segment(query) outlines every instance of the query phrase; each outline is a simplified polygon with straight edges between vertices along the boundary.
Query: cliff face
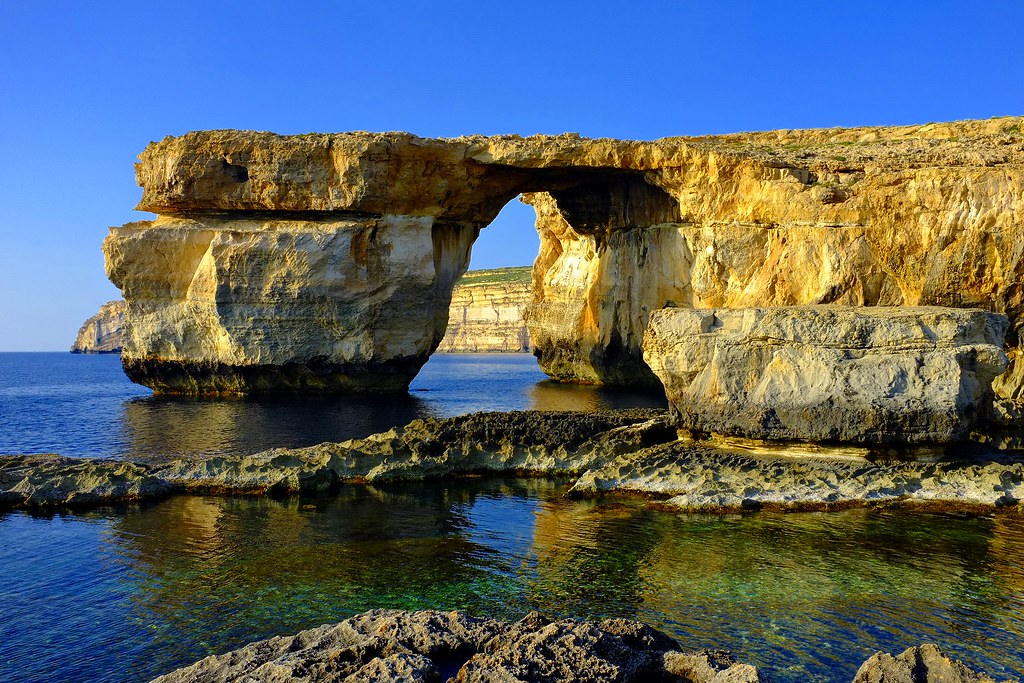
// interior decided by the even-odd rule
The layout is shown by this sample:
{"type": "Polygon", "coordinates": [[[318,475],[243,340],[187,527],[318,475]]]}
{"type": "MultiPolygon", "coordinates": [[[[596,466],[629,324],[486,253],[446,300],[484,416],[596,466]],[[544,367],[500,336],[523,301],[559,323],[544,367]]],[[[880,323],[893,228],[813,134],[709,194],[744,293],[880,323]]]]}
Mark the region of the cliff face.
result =
{"type": "MultiPolygon", "coordinates": [[[[485,352],[527,352],[530,348],[524,313],[532,297],[530,266],[467,272],[453,290],[446,332],[437,352],[462,353],[485,352]]],[[[103,305],[98,313],[84,323],[72,348],[72,353],[120,353],[122,349],[125,301],[117,300],[103,305]]]]}
{"type": "MultiPolygon", "coordinates": [[[[788,131],[642,142],[584,139],[574,135],[427,140],[404,134],[359,133],[282,137],[267,133],[212,131],[165,139],[146,148],[136,172],[145,194],[138,208],[160,214],[156,221],[114,228],[105,243],[108,273],[128,299],[124,361],[130,377],[162,391],[200,392],[280,390],[403,389],[442,338],[452,285],[465,268],[471,242],[507,201],[519,194],[537,209],[542,245],[534,270],[535,300],[526,317],[542,368],[557,379],[614,383],[656,382],[641,357],[640,345],[650,312],[669,304],[687,307],[733,307],[819,303],[981,307],[1010,317],[1010,358],[1015,362],[1024,318],[1024,138],[1021,117],[909,127],[788,131]]],[[[996,385],[1003,396],[1020,397],[1024,368],[1015,363],[996,385]]]]}
{"type": "Polygon", "coordinates": [[[122,345],[122,331],[125,314],[125,301],[116,300],[105,303],[95,315],[86,320],[80,329],[71,348],[71,353],[120,353],[122,345]]]}
{"type": "Polygon", "coordinates": [[[438,347],[437,352],[463,353],[486,352],[526,352],[530,350],[529,336],[524,317],[532,295],[529,267],[467,272],[453,290],[446,333],[438,347]]]}

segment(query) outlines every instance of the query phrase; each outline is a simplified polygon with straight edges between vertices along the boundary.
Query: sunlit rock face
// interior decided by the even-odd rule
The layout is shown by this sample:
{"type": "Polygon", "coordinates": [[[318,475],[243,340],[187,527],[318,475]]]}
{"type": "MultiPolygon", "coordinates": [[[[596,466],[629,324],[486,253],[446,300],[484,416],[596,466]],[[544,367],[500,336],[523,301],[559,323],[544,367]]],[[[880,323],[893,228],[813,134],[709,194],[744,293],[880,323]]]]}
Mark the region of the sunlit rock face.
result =
{"type": "Polygon", "coordinates": [[[928,307],[896,307],[795,306],[791,307],[736,309],[663,309],[653,313],[644,342],[644,358],[664,385],[676,423],[689,430],[755,438],[866,443],[944,443],[966,437],[991,406],[993,379],[1006,369],[1003,341],[1008,322],[1003,316],[976,309],[928,307]]]}
{"type": "Polygon", "coordinates": [[[1016,361],[1024,307],[1024,138],[1019,117],[910,127],[789,131],[639,142],[560,136],[501,136],[432,140],[401,133],[290,136],[234,131],[192,133],[149,145],[136,169],[144,195],[138,208],[159,214],[157,221],[115,228],[105,244],[108,272],[128,300],[124,364],[132,378],[162,391],[195,393],[294,390],[402,390],[443,336],[452,284],[465,268],[472,240],[518,193],[537,210],[542,247],[534,268],[534,302],[527,314],[532,344],[544,370],[558,380],[615,384],[655,383],[656,379],[641,357],[641,342],[650,312],[666,306],[717,307],[813,304],[975,306],[1008,315],[1011,368],[995,385],[1002,397],[1020,398],[1024,372],[1016,361]]]}
{"type": "Polygon", "coordinates": [[[908,127],[784,131],[650,142],[644,181],[663,193],[661,203],[643,202],[645,217],[636,220],[615,207],[633,207],[632,192],[625,200],[608,191],[612,210],[607,221],[581,220],[556,191],[524,196],[537,210],[541,247],[534,271],[536,299],[528,315],[531,337],[544,371],[561,380],[607,383],[657,382],[641,359],[640,344],[651,312],[667,305],[702,308],[812,304],[979,307],[1007,315],[1013,322],[1007,339],[1012,366],[994,385],[1002,397],[1021,399],[1024,369],[1017,361],[1024,308],[1024,138],[1021,117],[908,127]]]}
{"type": "Polygon", "coordinates": [[[84,322],[77,335],[75,340],[70,349],[72,353],[120,353],[122,344],[122,331],[125,315],[125,302],[120,300],[106,302],[99,311],[84,322]]]}
{"type": "Polygon", "coordinates": [[[438,352],[460,353],[496,353],[525,352],[530,350],[529,334],[525,321],[525,312],[532,298],[529,267],[468,272],[454,289],[450,305],[447,330],[438,348],[438,352]]]}

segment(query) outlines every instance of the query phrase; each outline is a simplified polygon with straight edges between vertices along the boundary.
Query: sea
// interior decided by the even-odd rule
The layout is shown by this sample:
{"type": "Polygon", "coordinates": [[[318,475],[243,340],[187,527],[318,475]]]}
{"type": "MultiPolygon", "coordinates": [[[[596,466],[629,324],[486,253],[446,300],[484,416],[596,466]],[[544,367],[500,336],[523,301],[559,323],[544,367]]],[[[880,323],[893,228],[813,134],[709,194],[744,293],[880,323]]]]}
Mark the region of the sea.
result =
{"type": "MultiPolygon", "coordinates": [[[[201,658],[271,636],[289,634],[376,608],[463,610],[479,616],[515,619],[535,610],[551,617],[637,618],[675,637],[685,649],[725,649],[780,681],[850,681],[862,662],[878,650],[894,653],[927,641],[999,680],[1024,678],[1024,519],[1019,516],[877,509],[815,512],[694,515],[655,509],[639,500],[612,496],[586,501],[564,496],[570,481],[555,479],[477,478],[440,482],[344,487],[335,495],[268,497],[177,496],[155,502],[72,511],[0,512],[0,681],[145,681],[201,658]]],[[[589,410],[666,405],[662,394],[554,384],[546,379],[528,354],[434,355],[405,397],[212,399],[158,397],[126,380],[116,356],[31,353],[0,353],[0,453],[57,453],[78,457],[121,458],[195,454],[238,454],[366,436],[423,417],[443,417],[483,410],[589,410]]]]}

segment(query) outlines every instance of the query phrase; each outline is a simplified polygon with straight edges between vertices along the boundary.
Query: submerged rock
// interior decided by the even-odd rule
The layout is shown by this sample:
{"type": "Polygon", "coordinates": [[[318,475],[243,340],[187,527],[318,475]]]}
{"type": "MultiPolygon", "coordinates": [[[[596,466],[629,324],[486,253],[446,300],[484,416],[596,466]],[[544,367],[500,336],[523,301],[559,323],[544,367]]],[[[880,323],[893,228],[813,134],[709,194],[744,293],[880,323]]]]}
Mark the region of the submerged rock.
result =
{"type": "Polygon", "coordinates": [[[644,343],[644,358],[664,385],[677,424],[686,429],[763,439],[790,439],[819,442],[837,441],[861,443],[938,443],[963,439],[992,408],[992,380],[1004,371],[1008,362],[1002,348],[1008,322],[1003,316],[975,309],[807,306],[742,309],[663,309],[652,314],[644,343]]]}
{"type": "Polygon", "coordinates": [[[592,622],[547,619],[533,612],[518,623],[474,618],[458,612],[415,612],[374,610],[336,624],[303,631],[293,637],[279,637],[251,644],[227,654],[208,657],[192,665],[157,678],[154,683],[207,683],[239,681],[325,682],[329,681],[422,682],[535,683],[686,681],[693,683],[755,683],[766,680],[753,666],[738,664],[726,653],[682,654],[673,639],[639,622],[615,619],[592,622]]]}
{"type": "Polygon", "coordinates": [[[195,132],[151,144],[141,155],[136,174],[144,194],[138,208],[159,214],[157,220],[113,228],[104,245],[108,273],[128,302],[123,360],[130,378],[165,393],[241,393],[263,391],[402,391],[443,337],[453,283],[466,267],[471,244],[504,204],[519,194],[537,210],[541,249],[534,266],[535,299],[527,315],[532,344],[544,370],[557,379],[615,384],[656,383],[641,357],[641,340],[651,312],[670,304],[682,307],[737,307],[820,303],[851,305],[938,305],[985,308],[1009,316],[1012,368],[994,385],[1001,398],[1020,399],[1024,378],[1016,353],[1024,323],[1024,292],[1017,285],[1024,272],[1024,144],[1019,117],[918,126],[768,132],[639,142],[562,136],[509,136],[426,139],[402,133],[354,133],[289,136],[239,131],[195,132]]]}

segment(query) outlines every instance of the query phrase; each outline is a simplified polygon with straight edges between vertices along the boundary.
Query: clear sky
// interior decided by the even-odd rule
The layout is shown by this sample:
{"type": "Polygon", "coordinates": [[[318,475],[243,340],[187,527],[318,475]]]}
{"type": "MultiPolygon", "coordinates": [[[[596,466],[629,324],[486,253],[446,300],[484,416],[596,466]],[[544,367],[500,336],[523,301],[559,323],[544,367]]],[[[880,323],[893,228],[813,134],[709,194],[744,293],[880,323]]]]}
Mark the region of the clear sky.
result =
{"type": "MultiPolygon", "coordinates": [[[[133,162],[147,142],[197,129],[234,128],[293,133],[354,130],[406,130],[424,136],[566,132],[634,139],[781,128],[900,124],[1024,114],[1024,3],[1020,0],[887,2],[600,2],[390,2],[383,0],[319,2],[113,2],[0,0],[0,350],[66,350],[82,321],[119,292],[106,280],[100,246],[109,226],[150,217],[132,210],[141,193],[134,183],[133,162]]],[[[529,264],[537,249],[530,208],[512,204],[476,244],[472,268],[529,264]]]]}

